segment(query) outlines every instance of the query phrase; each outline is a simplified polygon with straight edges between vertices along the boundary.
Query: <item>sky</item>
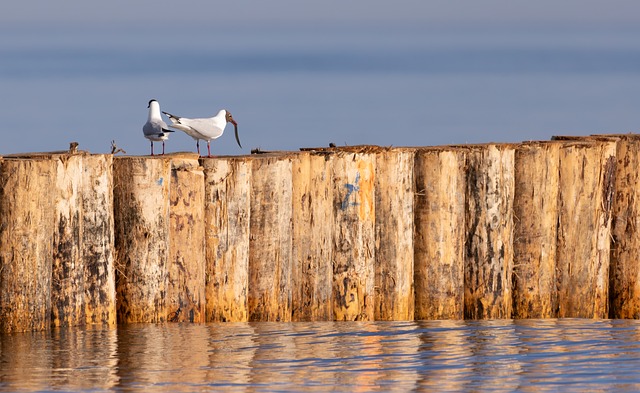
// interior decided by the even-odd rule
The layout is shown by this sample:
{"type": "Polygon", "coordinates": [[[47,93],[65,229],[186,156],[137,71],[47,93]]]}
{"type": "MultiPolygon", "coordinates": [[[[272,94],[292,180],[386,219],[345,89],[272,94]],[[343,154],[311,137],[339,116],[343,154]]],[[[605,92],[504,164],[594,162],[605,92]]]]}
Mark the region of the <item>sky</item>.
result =
{"type": "MultiPolygon", "coordinates": [[[[8,67],[0,63],[0,107],[6,134],[0,152],[64,149],[67,140],[79,140],[82,146],[105,148],[113,138],[129,147],[128,151],[142,155],[149,147],[139,134],[149,98],[159,99],[163,109],[188,117],[201,117],[230,104],[240,125],[240,138],[248,148],[292,149],[335,142],[348,144],[419,145],[491,141],[548,139],[552,132],[629,131],[635,126],[635,107],[639,105],[640,69],[635,69],[640,57],[640,2],[636,0],[549,0],[529,1],[507,0],[410,0],[238,1],[214,2],[201,0],[83,1],[20,0],[0,5],[0,56],[13,56],[8,67]],[[388,109],[397,115],[383,122],[393,123],[393,133],[374,118],[388,109]],[[278,92],[283,105],[274,112],[271,92],[278,92]],[[25,132],[42,143],[25,146],[25,132]],[[279,124],[266,128],[264,119],[273,117],[279,124]],[[60,141],[50,139],[46,132],[63,134],[60,141]],[[459,74],[444,72],[453,66],[459,67],[459,74]],[[343,74],[331,72],[334,61],[343,74]],[[554,79],[547,74],[560,70],[554,79]],[[271,65],[275,72],[263,73],[271,65]],[[207,66],[207,74],[196,68],[207,66]],[[484,57],[475,54],[482,47],[484,57]],[[477,69],[486,73],[475,77],[477,69]],[[430,131],[417,132],[418,126],[430,131]]],[[[183,135],[170,137],[171,149],[193,150],[193,142],[183,135]]],[[[225,133],[216,151],[238,154],[234,139],[225,133]]]]}
{"type": "Polygon", "coordinates": [[[242,0],[219,2],[200,0],[173,1],[163,0],[128,1],[124,0],[98,1],[69,0],[61,2],[45,0],[23,0],[3,3],[0,15],[0,24],[27,28],[40,25],[97,25],[114,27],[128,25],[159,29],[178,29],[182,26],[196,25],[309,24],[342,24],[365,23],[378,25],[382,28],[397,23],[459,26],[464,24],[490,26],[495,25],[548,24],[559,26],[634,26],[639,20],[640,3],[633,0],[544,0],[532,1],[510,0],[439,0],[435,1],[413,0],[384,1],[380,0],[344,0],[303,1],[289,0],[259,1],[242,0]]]}

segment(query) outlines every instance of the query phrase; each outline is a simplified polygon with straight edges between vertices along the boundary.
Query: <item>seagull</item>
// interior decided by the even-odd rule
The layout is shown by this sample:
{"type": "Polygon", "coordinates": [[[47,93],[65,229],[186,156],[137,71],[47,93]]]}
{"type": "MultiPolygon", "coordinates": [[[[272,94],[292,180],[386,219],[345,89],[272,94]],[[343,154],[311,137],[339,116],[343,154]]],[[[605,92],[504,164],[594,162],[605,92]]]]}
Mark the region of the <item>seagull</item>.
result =
{"type": "Polygon", "coordinates": [[[151,155],[154,156],[153,147],[153,141],[162,141],[162,156],[165,152],[165,148],[164,141],[168,139],[168,135],[166,133],[175,131],[168,129],[166,124],[162,119],[160,112],[160,107],[158,101],[153,99],[148,102],[149,113],[147,122],[143,125],[143,131],[145,138],[149,139],[151,143],[151,155]]]}
{"type": "Polygon", "coordinates": [[[235,138],[240,148],[242,148],[238,135],[238,131],[237,124],[228,110],[221,109],[216,116],[209,118],[197,118],[193,119],[176,116],[166,112],[162,112],[173,122],[169,127],[181,130],[196,140],[198,154],[200,154],[199,145],[199,140],[207,140],[208,157],[211,157],[210,150],[210,141],[219,137],[223,134],[225,128],[227,123],[233,123],[235,130],[235,138]]]}

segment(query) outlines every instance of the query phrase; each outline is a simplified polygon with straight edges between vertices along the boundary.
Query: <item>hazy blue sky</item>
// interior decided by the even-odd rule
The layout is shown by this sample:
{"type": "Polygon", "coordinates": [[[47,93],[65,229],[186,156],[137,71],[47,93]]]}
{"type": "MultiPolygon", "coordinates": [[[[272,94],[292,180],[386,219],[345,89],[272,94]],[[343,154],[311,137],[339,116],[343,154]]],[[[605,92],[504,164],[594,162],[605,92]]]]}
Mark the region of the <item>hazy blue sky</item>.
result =
{"type": "MultiPolygon", "coordinates": [[[[159,99],[162,109],[187,117],[207,117],[221,108],[231,109],[239,123],[243,150],[238,149],[230,132],[214,142],[217,154],[247,154],[250,148],[285,150],[336,143],[392,145],[396,146],[544,140],[555,134],[621,133],[638,130],[640,99],[640,0],[461,0],[394,0],[326,0],[313,2],[292,0],[215,2],[202,0],[84,1],[21,0],[3,2],[0,8],[0,111],[5,131],[0,153],[64,149],[72,139],[93,152],[105,151],[113,138],[131,154],[147,154],[149,145],[141,135],[149,98],[159,99]]],[[[193,140],[178,132],[167,143],[167,151],[194,150],[193,140]]]]}
{"type": "Polygon", "coordinates": [[[596,27],[600,25],[632,25],[637,22],[640,11],[640,3],[636,0],[544,0],[531,1],[509,0],[441,0],[435,1],[413,0],[347,0],[299,1],[295,0],[251,1],[245,0],[218,2],[202,0],[171,1],[167,0],[149,0],[137,1],[121,0],[99,1],[68,0],[63,1],[39,0],[3,1],[0,14],[0,23],[27,26],[32,23],[81,24],[136,24],[150,28],[167,29],[179,28],[183,25],[228,23],[232,24],[275,23],[368,23],[384,25],[398,23],[461,24],[527,24],[552,23],[558,25],[579,25],[596,27]]]}

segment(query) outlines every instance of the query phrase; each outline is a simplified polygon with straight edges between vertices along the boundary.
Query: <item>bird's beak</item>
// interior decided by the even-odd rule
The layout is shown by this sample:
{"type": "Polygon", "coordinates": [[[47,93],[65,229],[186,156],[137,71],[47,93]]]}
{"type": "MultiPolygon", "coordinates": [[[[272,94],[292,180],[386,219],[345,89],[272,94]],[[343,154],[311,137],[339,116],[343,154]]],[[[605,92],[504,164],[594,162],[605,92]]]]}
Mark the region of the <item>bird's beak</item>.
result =
{"type": "Polygon", "coordinates": [[[235,133],[235,137],[238,144],[241,149],[242,147],[239,139],[238,132],[238,128],[237,123],[234,119],[230,119],[230,122],[234,125],[235,133]]]}

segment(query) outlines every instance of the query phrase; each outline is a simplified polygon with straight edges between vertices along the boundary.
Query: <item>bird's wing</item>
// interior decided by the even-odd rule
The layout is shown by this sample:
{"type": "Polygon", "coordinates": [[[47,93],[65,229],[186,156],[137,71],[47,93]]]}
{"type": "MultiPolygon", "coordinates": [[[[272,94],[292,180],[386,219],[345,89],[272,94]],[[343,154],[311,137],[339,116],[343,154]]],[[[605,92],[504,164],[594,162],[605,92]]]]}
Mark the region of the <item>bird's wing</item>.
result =
{"type": "Polygon", "coordinates": [[[224,129],[220,127],[210,118],[198,118],[194,119],[182,118],[181,117],[180,122],[182,125],[190,127],[194,132],[198,133],[201,137],[201,139],[211,140],[217,138],[222,135],[224,129]]]}
{"type": "Polygon", "coordinates": [[[165,122],[149,121],[143,125],[143,132],[145,136],[161,136],[163,133],[163,123],[166,126],[165,122]]]}

